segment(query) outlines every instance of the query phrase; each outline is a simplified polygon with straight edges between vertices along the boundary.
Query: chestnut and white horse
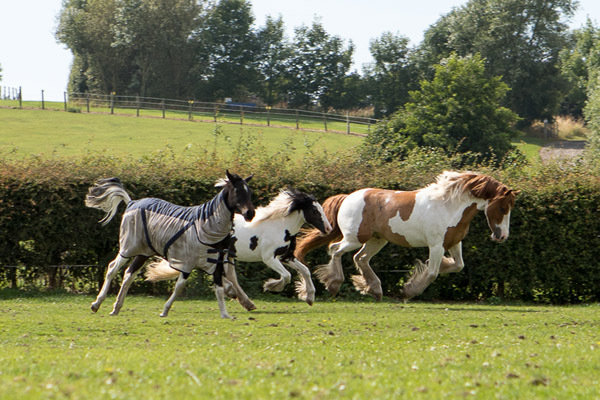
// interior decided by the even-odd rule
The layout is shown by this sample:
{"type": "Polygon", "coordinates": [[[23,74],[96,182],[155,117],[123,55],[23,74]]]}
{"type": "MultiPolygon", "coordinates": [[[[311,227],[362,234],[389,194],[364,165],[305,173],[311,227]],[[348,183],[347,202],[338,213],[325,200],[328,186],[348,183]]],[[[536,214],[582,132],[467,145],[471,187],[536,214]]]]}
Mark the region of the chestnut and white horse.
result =
{"type": "MultiPolygon", "coordinates": [[[[294,257],[294,253],[296,242],[296,236],[305,222],[311,225],[322,234],[328,234],[332,229],[322,207],[313,196],[293,189],[287,189],[280,192],[278,196],[265,207],[257,207],[256,215],[252,221],[247,221],[240,216],[236,215],[234,221],[233,247],[238,261],[251,262],[257,262],[261,261],[280,275],[280,279],[269,279],[264,285],[264,291],[282,291],[291,280],[291,275],[286,269],[283,264],[297,271],[300,279],[296,284],[296,290],[300,299],[312,305],[314,301],[315,291],[309,269],[294,257]]],[[[145,275],[147,280],[154,281],[172,279],[178,276],[179,271],[170,268],[168,262],[163,260],[149,265],[145,275]]],[[[228,286],[226,280],[223,285],[228,286]]]]}
{"type": "Polygon", "coordinates": [[[91,306],[92,311],[96,312],[106,297],[112,280],[121,267],[133,257],[133,261],[127,269],[111,315],[117,315],[122,307],[128,289],[148,258],[155,255],[163,256],[173,268],[177,269],[179,277],[174,290],[164,307],[161,317],[166,317],[176,297],[182,290],[188,277],[194,268],[199,268],[213,275],[217,300],[222,318],[231,318],[227,312],[224,301],[223,272],[231,283],[241,304],[248,310],[256,309],[254,305],[243,291],[237,282],[234,266],[229,260],[230,255],[232,222],[234,213],[241,213],[244,219],[249,221],[254,217],[255,211],[251,199],[251,191],[247,183],[253,176],[244,179],[227,171],[227,179],[220,180],[215,186],[224,188],[210,201],[195,207],[183,207],[155,198],[132,200],[118,178],[102,179],[89,189],[84,203],[89,207],[101,209],[107,213],[101,222],[106,224],[113,218],[121,201],[126,203],[127,207],[121,221],[119,241],[119,254],[109,265],[104,283],[96,299],[91,306]]]}
{"type": "Polygon", "coordinates": [[[360,248],[354,256],[354,262],[361,275],[352,276],[354,286],[363,294],[371,294],[379,301],[382,297],[381,282],[369,265],[369,260],[389,242],[406,247],[429,247],[429,259],[426,264],[419,262],[408,282],[404,285],[402,296],[407,300],[422,293],[439,274],[462,271],[464,265],[462,254],[462,241],[468,232],[469,224],[479,209],[484,211],[494,241],[502,242],[508,239],[510,216],[518,191],[514,191],[492,177],[471,172],[452,172],[446,171],[437,177],[437,181],[424,188],[413,191],[398,191],[368,188],[359,190],[348,195],[342,194],[328,198],[322,205],[334,229],[329,235],[323,236],[312,230],[303,237],[299,238],[295,255],[302,262],[309,251],[329,243],[330,262],[317,270],[316,275],[333,296],[337,293],[344,278],[342,269],[341,258],[344,253],[360,248]],[[444,257],[447,251],[450,257],[444,257]]]}

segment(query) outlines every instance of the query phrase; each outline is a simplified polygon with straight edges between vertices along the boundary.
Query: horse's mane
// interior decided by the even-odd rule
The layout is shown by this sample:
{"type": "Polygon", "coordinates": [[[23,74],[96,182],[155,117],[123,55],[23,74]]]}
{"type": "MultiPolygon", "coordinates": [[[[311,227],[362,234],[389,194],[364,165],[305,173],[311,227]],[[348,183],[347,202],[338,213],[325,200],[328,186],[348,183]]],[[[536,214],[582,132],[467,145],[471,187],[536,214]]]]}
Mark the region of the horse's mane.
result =
{"type": "Polygon", "coordinates": [[[314,201],[313,197],[297,190],[289,188],[291,189],[280,190],[279,194],[266,206],[257,208],[255,216],[252,221],[252,224],[260,222],[269,219],[282,218],[288,216],[291,212],[302,209],[304,204],[310,200],[310,204],[314,201]]]}
{"type": "Polygon", "coordinates": [[[459,198],[465,194],[477,198],[484,200],[490,200],[497,197],[510,196],[511,207],[514,205],[515,195],[509,188],[494,178],[490,176],[469,171],[463,172],[449,171],[445,171],[438,176],[435,182],[426,187],[431,193],[433,198],[440,198],[447,201],[459,198]]]}

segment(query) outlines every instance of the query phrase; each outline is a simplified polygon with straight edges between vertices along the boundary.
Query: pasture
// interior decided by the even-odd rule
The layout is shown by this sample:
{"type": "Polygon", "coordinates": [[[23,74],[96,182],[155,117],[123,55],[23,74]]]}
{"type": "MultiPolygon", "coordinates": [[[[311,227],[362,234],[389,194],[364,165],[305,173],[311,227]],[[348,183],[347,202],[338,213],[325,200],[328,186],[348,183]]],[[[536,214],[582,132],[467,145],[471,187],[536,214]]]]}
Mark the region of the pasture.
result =
{"type": "Polygon", "coordinates": [[[180,154],[211,152],[216,151],[227,156],[241,147],[250,146],[253,150],[271,154],[284,151],[293,159],[301,158],[310,147],[325,148],[331,153],[342,152],[360,144],[362,137],[337,133],[303,131],[287,128],[269,128],[262,126],[239,125],[223,123],[197,123],[181,120],[136,117],[116,115],[72,113],[48,110],[6,109],[0,108],[0,128],[3,132],[0,136],[0,149],[4,154],[13,152],[16,157],[25,157],[31,155],[70,157],[78,157],[93,153],[101,153],[115,157],[124,156],[139,157],[167,150],[180,154]]]}
{"type": "Polygon", "coordinates": [[[596,304],[565,307],[511,305],[402,303],[390,301],[375,303],[368,299],[350,301],[319,299],[312,308],[297,300],[279,300],[273,295],[256,301],[258,310],[249,313],[233,302],[227,306],[236,320],[221,320],[215,299],[189,299],[176,302],[168,318],[157,317],[165,298],[129,296],[119,317],[108,316],[112,295],[96,315],[89,311],[91,296],[71,295],[25,296],[4,291],[1,306],[0,399],[169,399],[261,399],[284,398],[315,399],[342,398],[410,399],[457,398],[553,398],[590,399],[600,397],[600,306],[596,304]]]}

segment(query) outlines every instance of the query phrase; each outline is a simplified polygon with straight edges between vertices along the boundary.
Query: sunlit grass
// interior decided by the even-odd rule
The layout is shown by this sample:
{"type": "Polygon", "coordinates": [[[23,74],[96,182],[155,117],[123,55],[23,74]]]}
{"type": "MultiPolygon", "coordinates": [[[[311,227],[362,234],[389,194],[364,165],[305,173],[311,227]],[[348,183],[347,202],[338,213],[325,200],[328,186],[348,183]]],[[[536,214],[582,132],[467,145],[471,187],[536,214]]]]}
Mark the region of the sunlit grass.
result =
{"type": "Polygon", "coordinates": [[[220,398],[251,399],[293,398],[309,399],[322,398],[422,399],[471,397],[476,398],[554,398],[587,399],[600,397],[600,377],[597,360],[600,349],[600,309],[598,305],[562,307],[511,305],[436,304],[383,302],[375,303],[368,299],[351,302],[320,299],[312,308],[299,301],[256,301],[258,311],[247,313],[235,301],[227,304],[234,321],[220,319],[215,299],[177,301],[167,320],[157,317],[165,299],[130,295],[119,317],[109,317],[112,295],[96,315],[89,311],[90,296],[63,295],[43,297],[10,297],[0,300],[0,315],[2,319],[0,398],[38,399],[61,398],[102,399],[220,398]]]}

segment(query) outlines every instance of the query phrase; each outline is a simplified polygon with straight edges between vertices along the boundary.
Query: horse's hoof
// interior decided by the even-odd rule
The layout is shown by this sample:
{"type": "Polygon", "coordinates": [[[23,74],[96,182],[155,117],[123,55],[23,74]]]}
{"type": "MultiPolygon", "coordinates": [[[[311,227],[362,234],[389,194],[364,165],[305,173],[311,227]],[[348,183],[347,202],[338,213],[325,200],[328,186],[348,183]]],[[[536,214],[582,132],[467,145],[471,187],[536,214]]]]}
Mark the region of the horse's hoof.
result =
{"type": "Polygon", "coordinates": [[[376,293],[374,294],[373,295],[374,299],[378,302],[380,302],[382,299],[382,293],[376,293]]]}
{"type": "Polygon", "coordinates": [[[113,316],[117,316],[119,313],[119,311],[113,310],[109,315],[113,316]]]}
{"type": "Polygon", "coordinates": [[[95,303],[92,303],[90,309],[91,307],[91,311],[95,313],[99,310],[99,306],[94,304],[95,303]]]}
{"type": "Polygon", "coordinates": [[[167,317],[168,314],[167,314],[163,312],[164,313],[160,313],[159,315],[162,319],[163,318],[167,317]]]}
{"type": "Polygon", "coordinates": [[[314,300],[312,299],[306,299],[306,303],[310,306],[312,306],[314,304],[314,300]]]}

